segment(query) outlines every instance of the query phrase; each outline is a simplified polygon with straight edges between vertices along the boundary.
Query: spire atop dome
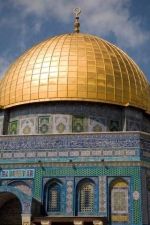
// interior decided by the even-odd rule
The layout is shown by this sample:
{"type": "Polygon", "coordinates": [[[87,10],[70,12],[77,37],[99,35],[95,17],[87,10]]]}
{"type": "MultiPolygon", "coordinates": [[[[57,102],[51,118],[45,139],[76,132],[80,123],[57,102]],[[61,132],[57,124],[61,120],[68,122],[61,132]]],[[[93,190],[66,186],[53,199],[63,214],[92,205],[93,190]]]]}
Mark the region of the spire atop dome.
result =
{"type": "Polygon", "coordinates": [[[79,33],[80,31],[80,25],[79,20],[79,16],[81,12],[81,9],[80,8],[76,8],[73,10],[74,16],[75,14],[74,27],[74,33],[79,33]]]}

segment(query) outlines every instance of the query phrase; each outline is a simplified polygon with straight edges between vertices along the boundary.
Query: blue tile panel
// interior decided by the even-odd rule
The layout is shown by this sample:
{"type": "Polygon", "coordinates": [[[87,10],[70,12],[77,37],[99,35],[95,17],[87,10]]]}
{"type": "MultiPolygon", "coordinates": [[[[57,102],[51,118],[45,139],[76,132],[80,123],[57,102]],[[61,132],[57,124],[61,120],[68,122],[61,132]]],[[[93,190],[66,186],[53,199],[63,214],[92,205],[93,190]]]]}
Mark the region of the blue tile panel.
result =
{"type": "Polygon", "coordinates": [[[141,151],[141,159],[145,160],[146,161],[150,161],[150,135],[146,135],[142,134],[140,138],[140,143],[141,141],[140,145],[141,151]]]}
{"type": "Polygon", "coordinates": [[[0,139],[0,148],[2,151],[5,150],[33,150],[31,151],[38,150],[46,150],[69,149],[77,149],[81,148],[86,149],[94,148],[97,149],[101,148],[101,149],[105,148],[109,149],[116,148],[136,148],[140,147],[140,133],[138,132],[115,132],[111,133],[107,132],[108,133],[94,133],[86,134],[82,133],[78,134],[48,135],[42,135],[10,136],[1,136],[0,139]]]}
{"type": "Polygon", "coordinates": [[[99,215],[103,217],[107,216],[107,177],[105,176],[100,176],[99,179],[99,215]]]}
{"type": "Polygon", "coordinates": [[[18,178],[16,179],[21,178],[34,178],[34,169],[7,169],[9,170],[4,169],[0,171],[0,179],[7,179],[18,178]]]}
{"type": "MultiPolygon", "coordinates": [[[[34,162],[36,158],[42,158],[46,161],[65,161],[69,158],[73,158],[78,161],[83,161],[86,159],[92,160],[105,158],[112,161],[117,160],[135,160],[135,161],[140,159],[140,148],[142,144],[140,141],[141,136],[139,132],[115,132],[111,133],[107,133],[75,134],[51,135],[41,135],[19,136],[0,136],[0,154],[1,162],[8,162],[13,159],[21,162],[25,161],[34,162]]],[[[148,136],[146,145],[149,145],[149,136],[148,136]]],[[[150,148],[146,148],[147,150],[150,148]]]]}
{"type": "MultiPolygon", "coordinates": [[[[129,167],[125,168],[119,167],[114,168],[114,167],[105,168],[101,167],[86,167],[80,166],[75,169],[71,167],[54,167],[56,168],[51,167],[45,168],[45,170],[38,168],[36,169],[35,178],[34,198],[42,202],[43,191],[42,184],[43,177],[46,177],[46,179],[50,179],[54,178],[67,180],[64,183],[66,191],[65,193],[66,197],[64,199],[66,206],[64,211],[64,215],[69,215],[71,216],[74,212],[73,199],[75,199],[75,191],[78,184],[81,180],[87,178],[92,180],[96,185],[96,202],[95,204],[96,208],[93,215],[97,215],[107,217],[109,217],[109,199],[110,201],[109,193],[109,189],[110,181],[117,180],[115,179],[120,178],[128,180],[129,186],[129,196],[130,200],[129,201],[130,205],[129,214],[129,222],[124,224],[137,225],[142,225],[141,190],[141,171],[140,167],[129,167]],[[134,193],[139,193],[139,198],[135,198],[134,193]]],[[[116,222],[120,225],[121,223],[116,222]]]]}
{"type": "Polygon", "coordinates": [[[14,194],[20,201],[22,208],[22,213],[25,214],[30,214],[31,212],[32,197],[30,196],[29,196],[21,191],[14,187],[8,186],[0,186],[0,194],[6,192],[14,194]]]}

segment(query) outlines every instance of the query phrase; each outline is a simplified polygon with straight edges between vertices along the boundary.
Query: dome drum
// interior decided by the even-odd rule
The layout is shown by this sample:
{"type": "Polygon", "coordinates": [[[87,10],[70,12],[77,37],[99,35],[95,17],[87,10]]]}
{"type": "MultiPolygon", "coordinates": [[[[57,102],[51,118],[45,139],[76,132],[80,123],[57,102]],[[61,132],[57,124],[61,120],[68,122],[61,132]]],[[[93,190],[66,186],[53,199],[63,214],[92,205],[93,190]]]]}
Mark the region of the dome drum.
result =
{"type": "Polygon", "coordinates": [[[3,134],[3,129],[5,134],[12,135],[24,135],[47,134],[63,134],[87,132],[88,133],[95,132],[124,131],[141,131],[150,132],[150,119],[148,115],[144,114],[142,110],[138,110],[130,107],[125,108],[120,106],[101,104],[103,103],[73,102],[75,103],[64,101],[66,102],[60,101],[62,102],[36,103],[27,105],[23,105],[17,106],[6,110],[5,114],[5,118],[3,114],[0,117],[1,124],[3,128],[1,130],[1,134],[3,134]]]}

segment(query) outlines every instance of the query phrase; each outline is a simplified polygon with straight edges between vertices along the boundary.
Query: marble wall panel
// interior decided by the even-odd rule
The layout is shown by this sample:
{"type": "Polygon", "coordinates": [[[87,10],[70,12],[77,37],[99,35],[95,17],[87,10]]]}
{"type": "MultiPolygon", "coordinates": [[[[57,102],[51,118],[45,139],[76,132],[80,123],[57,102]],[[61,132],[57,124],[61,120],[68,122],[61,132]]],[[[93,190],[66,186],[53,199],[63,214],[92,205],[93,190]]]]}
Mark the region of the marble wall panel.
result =
{"type": "Polygon", "coordinates": [[[9,123],[8,130],[8,134],[13,135],[19,134],[18,133],[18,125],[19,121],[17,120],[13,120],[15,121],[10,121],[9,123]]]}
{"type": "Polygon", "coordinates": [[[28,117],[21,119],[20,120],[19,134],[22,135],[26,135],[35,134],[36,132],[36,119],[37,118],[33,117],[26,118],[28,117]]]}
{"type": "Polygon", "coordinates": [[[8,186],[12,186],[18,189],[24,193],[30,196],[31,196],[32,192],[31,187],[28,186],[25,182],[19,181],[15,181],[9,184],[11,185],[8,186]]]}
{"type": "Polygon", "coordinates": [[[72,119],[71,115],[57,114],[55,115],[53,115],[53,133],[68,133],[72,132],[72,126],[71,128],[72,123],[72,119]]]}
{"type": "Polygon", "coordinates": [[[39,116],[38,119],[38,132],[39,134],[43,134],[52,133],[53,119],[52,115],[44,115],[46,116],[42,115],[44,116],[39,116]]]}
{"type": "Polygon", "coordinates": [[[104,118],[98,118],[94,117],[96,118],[89,118],[88,121],[88,131],[91,132],[101,132],[106,131],[106,119],[104,118]]]}
{"type": "Polygon", "coordinates": [[[3,133],[3,128],[4,116],[0,116],[0,135],[4,134],[3,133]]]}

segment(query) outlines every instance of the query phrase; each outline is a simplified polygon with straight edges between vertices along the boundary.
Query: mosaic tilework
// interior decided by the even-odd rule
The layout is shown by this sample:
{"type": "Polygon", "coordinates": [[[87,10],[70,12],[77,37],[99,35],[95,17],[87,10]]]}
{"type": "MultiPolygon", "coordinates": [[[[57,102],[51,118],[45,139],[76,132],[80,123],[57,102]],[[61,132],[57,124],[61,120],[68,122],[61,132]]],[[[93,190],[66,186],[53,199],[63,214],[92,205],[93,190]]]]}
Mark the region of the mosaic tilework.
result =
{"type": "Polygon", "coordinates": [[[139,121],[129,120],[128,118],[127,123],[127,131],[132,130],[133,131],[137,131],[141,130],[141,125],[139,121]]]}
{"type": "Polygon", "coordinates": [[[144,118],[142,124],[142,130],[145,132],[149,133],[150,131],[149,119],[148,118],[144,118]]]}
{"type": "Polygon", "coordinates": [[[131,185],[132,189],[132,192],[137,191],[139,192],[140,196],[140,198],[138,200],[134,200],[133,203],[133,205],[131,206],[134,210],[133,216],[133,220],[134,224],[142,224],[142,217],[141,204],[141,182],[140,178],[141,170],[139,167],[139,175],[134,176],[134,181],[131,185]]]}
{"type": "Polygon", "coordinates": [[[52,133],[52,125],[53,121],[52,120],[52,116],[39,116],[38,119],[38,133],[43,134],[52,133]]]}
{"type": "Polygon", "coordinates": [[[148,222],[150,225],[150,171],[149,169],[149,174],[147,178],[147,188],[148,202],[148,213],[149,217],[148,215],[149,221],[148,222]]]}
{"type": "Polygon", "coordinates": [[[106,125],[107,127],[106,123],[106,119],[104,118],[95,118],[97,117],[88,119],[88,131],[91,132],[99,132],[106,131],[106,125]]]}
{"type": "Polygon", "coordinates": [[[35,130],[36,130],[35,123],[35,118],[33,117],[31,118],[21,119],[20,122],[19,134],[24,135],[34,134],[36,133],[35,130]]]}
{"type": "Polygon", "coordinates": [[[147,190],[147,186],[146,173],[146,169],[142,168],[141,171],[142,187],[142,210],[143,218],[142,216],[143,222],[143,224],[148,224],[148,204],[147,197],[148,199],[147,193],[148,195],[147,190]]]}
{"type": "Polygon", "coordinates": [[[31,212],[31,204],[32,198],[33,197],[29,196],[18,189],[12,186],[0,186],[0,193],[6,192],[14,194],[20,201],[20,202],[22,206],[22,214],[30,214],[31,212]]]}
{"type": "Polygon", "coordinates": [[[25,182],[19,181],[13,181],[15,182],[11,182],[10,185],[11,186],[12,186],[18,189],[22,192],[28,195],[29,196],[31,196],[32,192],[31,187],[28,186],[25,182]]]}
{"type": "Polygon", "coordinates": [[[72,131],[75,132],[81,132],[85,131],[84,124],[84,118],[80,116],[81,117],[77,116],[73,116],[72,121],[72,131]]]}
{"type": "Polygon", "coordinates": [[[127,149],[123,150],[118,149],[111,151],[113,150],[98,150],[93,149],[89,150],[79,150],[73,151],[75,150],[62,151],[64,150],[51,151],[49,152],[45,150],[41,151],[37,150],[33,152],[32,150],[21,153],[17,151],[9,152],[6,151],[2,153],[0,153],[1,157],[0,161],[3,160],[7,160],[11,158],[15,160],[20,160],[20,162],[28,159],[29,160],[35,161],[35,157],[37,159],[41,159],[45,161],[53,161],[53,160],[61,162],[68,162],[68,158],[72,158],[76,161],[82,160],[83,162],[83,159],[87,161],[88,160],[94,160],[98,161],[106,159],[106,160],[113,161],[114,159],[118,161],[123,159],[122,158],[123,156],[124,160],[138,161],[140,160],[139,156],[139,152],[140,153],[138,149],[134,150],[127,149]]]}
{"type": "Polygon", "coordinates": [[[16,136],[6,136],[0,137],[0,147],[1,151],[0,154],[1,156],[0,161],[6,159],[13,158],[16,160],[20,159],[21,161],[27,159],[42,158],[45,160],[50,160],[54,159],[56,161],[68,161],[68,157],[72,157],[76,160],[84,160],[82,159],[97,160],[106,159],[111,161],[115,159],[116,160],[122,160],[122,156],[126,160],[134,161],[140,160],[140,133],[124,133],[110,133],[88,134],[56,135],[52,135],[16,136]],[[76,158],[77,156],[82,158],[76,158]],[[22,150],[20,153],[20,149],[22,150]]]}
{"type": "Polygon", "coordinates": [[[110,120],[109,129],[111,131],[117,131],[121,130],[120,124],[118,120],[110,120]]]}
{"type": "Polygon", "coordinates": [[[10,136],[12,137],[6,136],[0,137],[0,147],[1,151],[6,150],[12,151],[22,149],[22,151],[28,149],[33,151],[37,149],[38,150],[44,150],[49,149],[47,150],[60,149],[58,150],[65,149],[81,149],[79,148],[86,149],[102,149],[106,148],[111,150],[114,149],[118,148],[123,149],[135,149],[139,147],[140,139],[140,133],[136,133],[120,132],[118,133],[110,133],[88,134],[83,134],[77,135],[79,134],[61,135],[48,135],[21,136],[15,136],[17,137],[10,136]]]}
{"type": "Polygon", "coordinates": [[[2,185],[9,186],[10,186],[14,183],[17,182],[22,182],[23,183],[32,189],[33,187],[33,179],[19,179],[19,181],[16,177],[16,179],[11,178],[9,179],[1,179],[2,183],[1,181],[2,185]]]}
{"type": "Polygon", "coordinates": [[[99,179],[99,214],[102,216],[107,216],[107,191],[106,180],[106,176],[100,176],[99,179]]]}
{"type": "Polygon", "coordinates": [[[41,202],[41,188],[43,173],[42,168],[37,168],[35,172],[35,177],[34,181],[35,179],[34,190],[34,198],[39,201],[41,202]]]}
{"type": "Polygon", "coordinates": [[[74,177],[68,177],[66,182],[66,213],[68,216],[71,215],[69,216],[73,215],[73,201],[74,185],[74,177]]]}
{"type": "Polygon", "coordinates": [[[20,159],[21,160],[26,161],[27,158],[35,161],[35,156],[37,159],[39,158],[45,161],[49,160],[60,161],[68,161],[68,157],[74,158],[76,160],[81,161],[89,159],[90,160],[95,160],[109,159],[110,161],[115,160],[122,160],[122,156],[124,160],[136,161],[140,159],[140,133],[108,133],[90,134],[58,135],[49,135],[19,136],[6,136],[0,137],[0,150],[1,148],[0,157],[0,161],[7,160],[11,158],[16,160],[20,159]]]}
{"type": "MultiPolygon", "coordinates": [[[[136,109],[132,109],[128,108],[125,110],[126,122],[126,130],[129,131],[134,130],[132,131],[137,131],[143,129],[143,119],[144,115],[143,115],[138,111],[136,109]]],[[[149,123],[148,120],[147,122],[149,123]]]]}
{"type": "Polygon", "coordinates": [[[34,169],[6,169],[8,170],[4,169],[0,171],[0,178],[2,179],[17,178],[34,178],[34,169]]]}
{"type": "Polygon", "coordinates": [[[8,134],[13,135],[18,134],[18,121],[16,120],[14,121],[12,121],[9,123],[8,134]]]}
{"type": "MultiPolygon", "coordinates": [[[[36,179],[34,197],[40,201],[41,197],[41,191],[42,176],[56,177],[57,176],[61,177],[65,176],[71,176],[69,177],[76,176],[86,177],[89,176],[91,177],[96,176],[106,176],[111,177],[109,176],[114,176],[114,178],[123,176],[124,177],[132,177],[131,182],[132,180],[131,187],[131,193],[135,192],[133,191],[139,191],[137,192],[141,193],[140,182],[140,168],[138,167],[129,167],[123,168],[119,167],[115,168],[112,167],[108,169],[104,167],[81,167],[81,166],[76,168],[76,170],[75,170],[71,167],[66,167],[45,168],[45,171],[40,168],[36,170],[36,176],[35,174],[36,179]]],[[[131,207],[133,210],[131,211],[132,215],[130,215],[130,220],[133,219],[131,222],[132,225],[140,225],[142,224],[141,217],[142,219],[141,212],[141,199],[132,202],[131,200],[131,207]]]]}
{"type": "Polygon", "coordinates": [[[53,133],[68,133],[72,132],[72,128],[71,123],[72,122],[71,117],[70,115],[64,115],[56,114],[58,115],[54,115],[53,118],[53,133]]]}
{"type": "MultiPolygon", "coordinates": [[[[84,103],[74,102],[73,106],[70,102],[61,103],[57,104],[54,102],[45,104],[39,103],[35,108],[34,104],[29,107],[25,106],[20,107],[11,110],[10,115],[10,122],[16,120],[20,121],[22,119],[35,117],[36,121],[36,128],[35,133],[39,133],[38,125],[39,121],[38,117],[50,117],[54,115],[61,115],[59,116],[70,115],[71,117],[74,115],[81,118],[81,117],[86,118],[87,121],[90,120],[95,121],[91,126],[89,121],[84,124],[86,131],[94,131],[92,132],[103,130],[109,130],[109,127],[112,131],[119,130],[143,130],[149,132],[148,126],[150,128],[150,121],[149,117],[136,110],[125,108],[126,109],[121,109],[115,106],[97,104],[95,103],[89,104],[91,103],[84,103]],[[100,122],[104,119],[105,121],[105,128],[103,123],[100,122]],[[110,111],[112,112],[110,116],[110,111]],[[89,128],[88,124],[90,125],[89,128]]],[[[70,126],[72,126],[72,117],[70,121],[70,126]]],[[[47,127],[43,125],[43,132],[47,127]]],[[[69,131],[72,132],[72,129],[69,131]]]]}
{"type": "Polygon", "coordinates": [[[89,116],[87,111],[83,112],[84,111],[80,112],[80,108],[77,112],[77,108],[71,110],[70,114],[59,114],[55,112],[55,113],[51,114],[49,113],[45,114],[45,112],[42,114],[31,114],[31,111],[29,114],[25,115],[19,115],[19,111],[17,116],[13,116],[12,114],[10,120],[17,120],[21,124],[19,128],[19,134],[28,134],[30,131],[30,123],[33,123],[33,117],[35,120],[34,124],[31,125],[35,127],[34,131],[36,133],[34,134],[39,133],[43,134],[50,133],[60,133],[85,132],[83,131],[90,132],[99,132],[109,130],[109,126],[112,131],[115,131],[120,130],[120,121],[118,121],[118,113],[112,115],[115,119],[116,120],[112,120],[108,114],[103,112],[104,116],[95,115],[95,112],[91,112],[89,116]],[[24,132],[21,130],[24,129],[24,132]],[[73,115],[76,114],[78,115],[73,115]]]}
{"type": "Polygon", "coordinates": [[[142,133],[140,137],[141,147],[141,158],[147,161],[148,160],[150,160],[150,150],[149,152],[150,146],[150,139],[148,135],[143,134],[142,133]]]}
{"type": "MultiPolygon", "coordinates": [[[[44,134],[57,133],[88,132],[100,132],[108,130],[112,131],[116,131],[121,130],[120,123],[120,121],[116,120],[112,120],[107,118],[99,117],[94,116],[89,118],[86,116],[75,116],[64,114],[51,114],[41,115],[35,114],[37,115],[33,115],[21,116],[15,117],[15,121],[18,121],[18,127],[17,131],[20,135],[27,134],[38,134],[36,133],[44,134]]],[[[15,132],[11,134],[16,134],[15,132]]]]}
{"type": "Polygon", "coordinates": [[[26,200],[22,202],[22,214],[28,214],[31,210],[31,205],[32,205],[31,201],[28,201],[26,200]]]}
{"type": "MultiPolygon", "coordinates": [[[[48,116],[57,114],[68,115],[75,115],[80,117],[81,116],[85,118],[95,120],[96,122],[104,118],[106,122],[106,130],[109,130],[110,123],[111,119],[113,121],[119,121],[120,127],[121,125],[121,130],[126,130],[126,122],[127,120],[132,121],[136,123],[139,123],[140,125],[141,130],[145,131],[150,132],[150,129],[148,129],[150,126],[150,119],[148,115],[142,113],[142,111],[138,111],[132,108],[124,108],[122,109],[117,106],[108,105],[86,102],[87,103],[83,102],[82,103],[78,102],[74,102],[73,104],[70,102],[59,102],[59,104],[56,102],[52,102],[50,103],[46,103],[30,104],[30,108],[28,105],[20,106],[11,109],[10,114],[10,122],[15,120],[19,120],[28,117],[35,117],[37,121],[37,125],[35,126],[38,126],[38,117],[43,116],[48,116]],[[111,114],[110,116],[110,112],[111,110],[111,114]]],[[[127,126],[127,130],[131,130],[132,128],[127,126]]],[[[37,131],[38,133],[38,128],[37,131]]]]}

